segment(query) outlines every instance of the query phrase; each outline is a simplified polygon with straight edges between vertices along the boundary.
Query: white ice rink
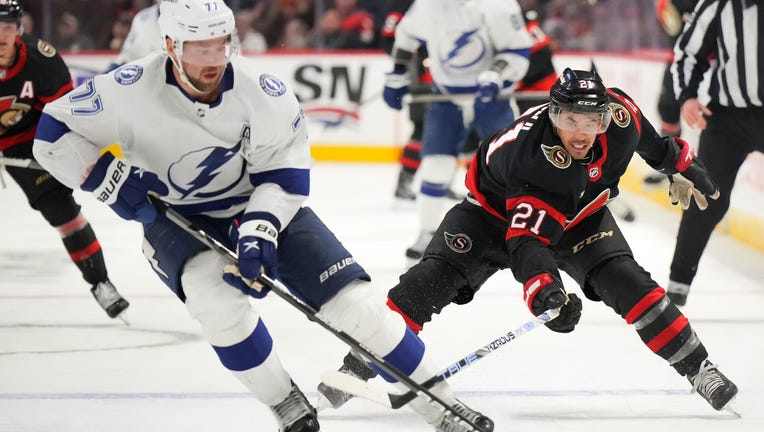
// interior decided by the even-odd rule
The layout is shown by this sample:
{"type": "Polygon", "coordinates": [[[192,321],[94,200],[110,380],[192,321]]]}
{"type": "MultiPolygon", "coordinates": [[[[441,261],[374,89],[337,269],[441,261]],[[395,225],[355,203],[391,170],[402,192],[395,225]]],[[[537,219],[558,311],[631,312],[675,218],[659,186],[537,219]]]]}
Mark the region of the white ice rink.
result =
{"type": "MultiPolygon", "coordinates": [[[[8,187],[0,193],[0,432],[119,432],[276,431],[276,426],[269,412],[223,369],[180,302],[156,279],[141,255],[139,224],[121,221],[108,208],[79,192],[77,196],[100,239],[113,282],[130,302],[130,328],[109,319],[93,300],[53,229],[26,205],[23,195],[7,176],[8,187]]],[[[685,312],[716,363],[741,389],[736,403],[742,418],[714,411],[697,395],[689,394],[689,383],[643,345],[634,331],[603,304],[584,300],[583,319],[574,333],[561,335],[542,328],[522,336],[451,379],[457,397],[494,418],[497,432],[539,430],[566,431],[743,432],[764,431],[764,255],[717,234],[706,251],[685,312]]],[[[375,279],[375,289],[386,293],[404,267],[403,251],[417,235],[414,207],[393,203],[392,190],[398,169],[393,165],[355,165],[320,163],[314,167],[311,205],[375,279]]],[[[521,286],[505,271],[489,281],[469,306],[450,306],[421,333],[438,364],[444,367],[531,318],[521,298],[521,286]]],[[[282,360],[312,401],[321,372],[338,367],[347,348],[274,295],[262,300],[254,300],[274,336],[282,360]]],[[[635,223],[620,223],[639,261],[661,284],[666,282],[679,215],[627,194],[638,215],[635,223]]],[[[340,410],[320,412],[322,432],[431,431],[430,427],[408,410],[389,410],[363,400],[353,400],[340,410]]],[[[569,291],[581,292],[566,278],[569,291]]]]}

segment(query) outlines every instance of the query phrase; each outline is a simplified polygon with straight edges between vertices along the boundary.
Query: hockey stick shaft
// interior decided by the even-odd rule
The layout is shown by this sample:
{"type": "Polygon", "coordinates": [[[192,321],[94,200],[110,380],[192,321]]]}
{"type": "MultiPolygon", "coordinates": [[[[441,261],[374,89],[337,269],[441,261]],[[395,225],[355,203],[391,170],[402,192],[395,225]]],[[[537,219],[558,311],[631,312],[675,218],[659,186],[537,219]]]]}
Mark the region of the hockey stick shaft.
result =
{"type": "Polygon", "coordinates": [[[0,165],[11,166],[13,167],[26,168],[38,170],[46,170],[38,162],[32,159],[27,159],[13,158],[0,156],[0,165]]]}
{"type": "MultiPolygon", "coordinates": [[[[439,383],[448,379],[495,351],[530,331],[556,318],[560,312],[560,308],[547,310],[514,330],[507,332],[489,343],[461,358],[422,383],[423,387],[431,388],[439,383]]],[[[324,375],[323,380],[325,384],[351,394],[377,402],[394,409],[398,409],[412,401],[417,395],[413,392],[398,394],[387,393],[374,387],[370,384],[355,377],[334,371],[324,375]]]]}
{"type": "MultiPolygon", "coordinates": [[[[346,344],[359,352],[375,364],[382,370],[410,389],[410,393],[424,398],[439,405],[445,410],[459,418],[475,432],[487,432],[468,419],[430,391],[428,387],[418,383],[370,349],[345,332],[334,327],[323,319],[317,310],[292,295],[286,286],[277,280],[272,279],[262,272],[257,278],[257,282],[267,287],[292,306],[304,314],[309,320],[313,321],[346,344]]],[[[238,264],[238,255],[202,229],[198,228],[189,220],[175,211],[165,202],[154,195],[150,195],[151,201],[168,219],[216,252],[222,255],[232,264],[238,264]]]]}

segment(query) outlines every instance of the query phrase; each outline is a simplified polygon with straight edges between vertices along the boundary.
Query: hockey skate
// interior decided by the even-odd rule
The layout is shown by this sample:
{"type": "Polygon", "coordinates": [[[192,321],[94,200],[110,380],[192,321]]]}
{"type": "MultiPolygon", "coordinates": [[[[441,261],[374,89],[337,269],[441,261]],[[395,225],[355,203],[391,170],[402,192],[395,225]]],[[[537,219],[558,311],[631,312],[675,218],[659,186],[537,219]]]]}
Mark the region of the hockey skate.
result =
{"type": "Polygon", "coordinates": [[[686,376],[692,385],[692,392],[696,392],[704,398],[715,410],[719,411],[728,407],[737,394],[738,390],[737,386],[718,370],[717,366],[708,360],[704,360],[697,374],[693,376],[686,376]]]}
{"type": "Polygon", "coordinates": [[[98,303],[106,312],[110,318],[118,318],[128,324],[125,312],[129,306],[129,302],[122,297],[110,281],[106,280],[107,281],[100,282],[93,286],[90,291],[98,303]]]}
{"type": "Polygon", "coordinates": [[[421,231],[418,238],[412,246],[406,250],[406,257],[416,261],[421,260],[424,254],[426,248],[432,239],[435,233],[428,231],[421,231]]]}
{"type": "Polygon", "coordinates": [[[643,178],[643,190],[648,191],[654,190],[663,185],[668,181],[668,177],[664,174],[656,172],[649,174],[643,178]]]}
{"type": "Polygon", "coordinates": [[[677,306],[684,306],[686,303],[690,287],[690,285],[684,283],[673,281],[669,281],[666,294],[669,299],[677,306]]]}
{"type": "MultiPolygon", "coordinates": [[[[318,386],[319,398],[317,403],[317,407],[319,411],[330,406],[335,409],[339,408],[355,396],[327,385],[322,382],[318,386]]],[[[362,380],[367,381],[378,374],[364,362],[356,357],[352,354],[348,353],[343,360],[343,365],[337,370],[340,372],[362,380]]]]}
{"type": "Polygon", "coordinates": [[[416,194],[412,189],[412,185],[414,177],[414,173],[408,172],[404,170],[401,170],[398,179],[395,191],[395,197],[401,199],[414,201],[416,198],[416,194]]]}
{"type": "Polygon", "coordinates": [[[316,414],[316,410],[310,404],[304,395],[293,381],[292,384],[292,389],[285,399],[281,402],[270,407],[277,419],[279,427],[279,432],[318,432],[320,428],[316,414]]]}
{"type": "MultiPolygon", "coordinates": [[[[494,422],[488,417],[477,411],[473,410],[457,399],[455,404],[452,405],[452,409],[462,415],[473,423],[487,432],[492,432],[494,428],[494,422]]],[[[462,420],[457,416],[447,412],[443,416],[438,423],[434,425],[437,432],[468,432],[474,429],[464,424],[462,420]]]]}

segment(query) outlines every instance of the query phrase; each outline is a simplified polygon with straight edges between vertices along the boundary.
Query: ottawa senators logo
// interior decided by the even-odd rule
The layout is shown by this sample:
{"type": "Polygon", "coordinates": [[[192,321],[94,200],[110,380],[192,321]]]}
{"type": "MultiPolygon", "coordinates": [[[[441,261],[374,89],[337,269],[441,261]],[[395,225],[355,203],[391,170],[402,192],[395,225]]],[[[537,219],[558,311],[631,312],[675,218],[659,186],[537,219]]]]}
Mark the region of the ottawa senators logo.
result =
{"type": "Polygon", "coordinates": [[[6,129],[14,125],[20,121],[26,113],[30,111],[31,108],[28,104],[16,103],[16,96],[9,96],[4,98],[0,98],[0,134],[4,133],[6,129]]]}
{"type": "Polygon", "coordinates": [[[611,103],[610,106],[612,119],[619,127],[624,128],[629,125],[631,120],[631,116],[627,109],[623,106],[615,103],[611,103]]]}
{"type": "Polygon", "coordinates": [[[457,253],[466,253],[470,251],[472,247],[473,243],[470,237],[465,234],[461,233],[457,234],[451,234],[444,231],[444,236],[447,244],[450,249],[457,253]]]}
{"type": "Polygon", "coordinates": [[[541,147],[547,160],[557,167],[557,168],[564,169],[571,165],[572,159],[570,155],[562,146],[558,145],[552,147],[542,144],[541,147]]]}
{"type": "Polygon", "coordinates": [[[45,41],[41,40],[39,40],[37,44],[37,48],[40,53],[44,56],[49,58],[54,56],[56,53],[56,49],[49,43],[45,41]]]}

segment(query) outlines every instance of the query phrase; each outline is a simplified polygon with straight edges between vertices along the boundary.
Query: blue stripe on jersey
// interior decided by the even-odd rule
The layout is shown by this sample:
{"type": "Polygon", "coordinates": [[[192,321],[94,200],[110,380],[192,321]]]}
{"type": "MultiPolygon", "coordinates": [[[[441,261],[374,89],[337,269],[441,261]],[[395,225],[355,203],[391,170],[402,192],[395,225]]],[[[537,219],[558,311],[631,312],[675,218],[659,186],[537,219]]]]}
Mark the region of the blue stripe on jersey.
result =
{"type": "Polygon", "coordinates": [[[308,169],[286,168],[250,174],[250,182],[256,187],[265,183],[275,183],[288,193],[307,196],[309,195],[310,179],[310,173],[308,169]]]}
{"type": "Polygon", "coordinates": [[[268,221],[273,224],[277,231],[281,231],[281,222],[277,219],[275,215],[267,212],[248,212],[243,214],[239,221],[240,225],[248,221],[253,220],[264,220],[268,221]]]}
{"type": "MultiPolygon", "coordinates": [[[[421,362],[424,355],[425,348],[423,343],[411,329],[407,327],[403,338],[399,344],[388,354],[383,358],[407,376],[411,375],[421,362]]],[[[377,366],[372,363],[371,367],[377,371],[382,378],[389,382],[396,382],[397,380],[380,370],[377,366]]]]}
{"type": "Polygon", "coordinates": [[[530,48],[524,48],[522,49],[505,49],[498,52],[496,53],[499,54],[515,54],[521,56],[525,58],[529,58],[531,52],[530,48]]]}
{"type": "Polygon", "coordinates": [[[222,364],[228,369],[234,371],[244,371],[258,366],[265,361],[272,351],[273,341],[263,321],[259,318],[257,326],[247,338],[240,342],[231,346],[225,347],[212,346],[219,358],[222,364]]]}
{"type": "Polygon", "coordinates": [[[183,215],[193,215],[212,211],[225,210],[235,206],[240,205],[249,201],[250,197],[249,195],[245,196],[234,196],[223,199],[204,202],[196,204],[179,204],[173,203],[171,207],[183,215]]]}
{"type": "Polygon", "coordinates": [[[37,125],[36,138],[47,142],[54,143],[64,135],[72,130],[66,125],[66,124],[43,112],[37,125]]]}

